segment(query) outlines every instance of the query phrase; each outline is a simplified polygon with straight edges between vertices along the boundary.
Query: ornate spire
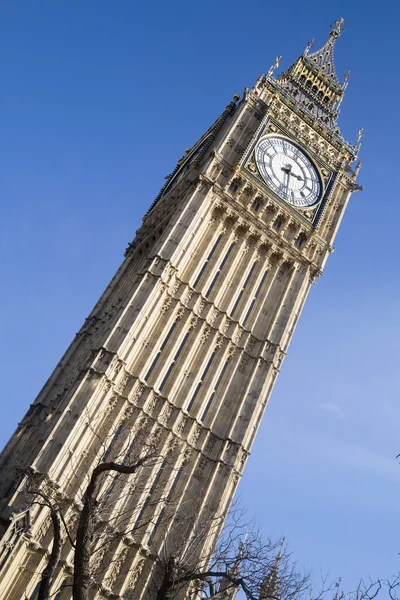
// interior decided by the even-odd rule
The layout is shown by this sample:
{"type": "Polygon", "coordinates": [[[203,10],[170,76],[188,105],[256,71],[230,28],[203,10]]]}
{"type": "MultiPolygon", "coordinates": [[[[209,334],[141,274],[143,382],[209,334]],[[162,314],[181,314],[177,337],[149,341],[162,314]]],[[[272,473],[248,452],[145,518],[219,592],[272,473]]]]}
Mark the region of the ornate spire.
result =
{"type": "MultiPolygon", "coordinates": [[[[231,580],[227,577],[222,577],[219,582],[218,595],[221,599],[226,600],[235,600],[236,596],[239,591],[239,587],[232,584],[231,580]]],[[[231,567],[228,571],[228,574],[236,578],[240,573],[240,564],[242,560],[243,554],[245,550],[245,544],[247,539],[248,533],[246,533],[242,541],[240,542],[236,559],[231,567]]]]}
{"type": "Polygon", "coordinates": [[[285,541],[285,537],[282,537],[280,544],[280,548],[275,560],[275,562],[270,572],[265,579],[261,585],[259,594],[260,600],[276,600],[279,592],[279,570],[282,553],[283,545],[285,541]]]}
{"type": "Polygon", "coordinates": [[[322,73],[337,83],[340,83],[335,71],[334,58],[334,47],[337,39],[344,30],[343,28],[344,20],[345,19],[341,18],[332,25],[331,26],[331,30],[329,34],[329,38],[322,48],[310,54],[308,54],[309,45],[304,54],[306,56],[320,69],[322,73]]]}

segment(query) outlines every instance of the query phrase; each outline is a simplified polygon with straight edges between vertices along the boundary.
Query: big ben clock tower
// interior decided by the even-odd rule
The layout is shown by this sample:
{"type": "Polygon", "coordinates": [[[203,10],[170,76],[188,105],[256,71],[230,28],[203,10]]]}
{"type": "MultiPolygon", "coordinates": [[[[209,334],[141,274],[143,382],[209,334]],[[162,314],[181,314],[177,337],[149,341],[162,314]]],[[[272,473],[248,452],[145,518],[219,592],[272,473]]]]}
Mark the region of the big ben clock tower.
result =
{"type": "MultiPolygon", "coordinates": [[[[161,459],[131,475],[104,478],[98,485],[98,504],[107,510],[107,527],[100,528],[93,557],[92,598],[136,599],[156,598],[161,556],[173,556],[178,562],[186,553],[196,530],[207,533],[190,556],[197,561],[212,551],[217,531],[206,532],[213,518],[228,511],[277,376],[312,283],[321,275],[352,192],[360,188],[355,181],[360,166],[353,167],[360,145],[348,145],[339,132],[337,120],[348,77],[341,84],[334,68],[334,48],[344,20],[335,23],[323,48],[313,52],[311,43],[290,68],[277,77],[273,75],[281,59],[241,97],[237,95],[193,148],[185,153],[145,216],[133,242],[127,248],[125,259],[1,455],[0,504],[0,597],[4,600],[35,597],[52,542],[50,508],[26,493],[33,478],[37,491],[44,490],[57,500],[65,524],[74,532],[88,475],[103,460],[128,461],[132,448],[138,453],[151,441],[161,459]],[[114,543],[104,543],[108,534],[114,543]]],[[[74,552],[64,531],[62,551],[53,582],[54,590],[72,577],[74,552]]],[[[63,587],[56,600],[70,599],[70,587],[63,587]]]]}

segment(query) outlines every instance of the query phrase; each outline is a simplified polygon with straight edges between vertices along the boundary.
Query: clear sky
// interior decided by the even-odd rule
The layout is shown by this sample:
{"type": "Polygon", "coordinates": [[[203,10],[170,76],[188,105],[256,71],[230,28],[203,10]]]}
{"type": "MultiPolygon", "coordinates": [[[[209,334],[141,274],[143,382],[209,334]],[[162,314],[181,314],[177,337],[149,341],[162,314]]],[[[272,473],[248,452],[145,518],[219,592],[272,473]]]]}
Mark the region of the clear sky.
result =
{"type": "Polygon", "coordinates": [[[315,49],[325,42],[331,23],[343,15],[346,31],[336,45],[336,67],[339,76],[352,72],[340,119],[342,134],[353,144],[359,127],[365,127],[360,178],[365,191],[354,193],[323,277],[313,287],[257,439],[240,488],[242,503],[257,517],[266,535],[285,535],[298,560],[318,576],[320,571],[343,577],[348,588],[362,576],[389,576],[398,569],[400,467],[394,457],[400,452],[399,421],[400,356],[399,195],[399,83],[398,79],[400,10],[397,2],[342,1],[224,2],[218,0],[154,2],[88,0],[30,1],[1,2],[0,16],[1,93],[0,97],[1,287],[0,297],[2,388],[3,395],[0,441],[5,443],[118,266],[146,210],[185,149],[197,140],[236,93],[252,83],[282,53],[285,69],[301,54],[309,39],[316,37],[315,49]]]}

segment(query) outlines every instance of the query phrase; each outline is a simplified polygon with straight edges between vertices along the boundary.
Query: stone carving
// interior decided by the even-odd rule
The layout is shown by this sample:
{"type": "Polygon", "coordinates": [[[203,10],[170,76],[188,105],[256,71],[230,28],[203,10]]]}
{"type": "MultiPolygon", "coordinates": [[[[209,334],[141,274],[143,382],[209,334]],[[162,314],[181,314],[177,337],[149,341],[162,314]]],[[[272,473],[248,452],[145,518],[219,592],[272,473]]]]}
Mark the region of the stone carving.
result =
{"type": "Polygon", "coordinates": [[[248,355],[244,353],[240,361],[239,368],[238,366],[238,371],[243,374],[245,374],[247,366],[249,362],[249,357],[248,355]]]}
{"type": "Polygon", "coordinates": [[[176,270],[170,263],[165,267],[164,273],[167,280],[169,279],[175,274],[176,270]]]}
{"type": "Polygon", "coordinates": [[[169,309],[171,304],[171,297],[166,297],[162,305],[160,310],[162,314],[166,313],[169,309]]]}
{"type": "Polygon", "coordinates": [[[114,367],[113,369],[114,375],[116,375],[120,372],[123,367],[123,362],[117,358],[115,361],[114,367]]]}
{"type": "Polygon", "coordinates": [[[197,307],[197,311],[199,315],[200,317],[202,313],[203,312],[206,305],[206,300],[203,298],[201,298],[197,307]]]}
{"type": "Polygon", "coordinates": [[[189,287],[185,292],[182,298],[182,303],[186,306],[188,306],[190,303],[192,299],[193,295],[193,292],[189,287]]]}
{"type": "Polygon", "coordinates": [[[185,310],[181,305],[176,312],[175,317],[175,321],[181,320],[184,314],[185,310]]]}
{"type": "Polygon", "coordinates": [[[211,330],[210,331],[210,327],[207,325],[206,325],[203,330],[201,335],[199,341],[200,344],[204,344],[208,338],[211,330]]]}
{"type": "Polygon", "coordinates": [[[144,557],[140,557],[137,561],[135,566],[133,568],[130,577],[129,577],[126,589],[129,590],[134,588],[136,584],[143,569],[145,563],[145,559],[144,557]]]}
{"type": "Polygon", "coordinates": [[[226,335],[228,331],[230,323],[229,319],[226,317],[223,322],[220,330],[222,334],[222,335],[226,335]]]}
{"type": "Polygon", "coordinates": [[[191,458],[193,453],[193,449],[189,446],[187,446],[184,451],[183,456],[183,464],[185,464],[189,462],[191,458]]]}
{"type": "Polygon", "coordinates": [[[189,419],[185,416],[182,416],[176,428],[177,433],[180,435],[182,435],[188,420],[189,419]]]}
{"type": "Polygon", "coordinates": [[[133,406],[129,406],[125,409],[123,419],[129,419],[132,415],[134,412],[134,408],[133,406]]]}
{"type": "Polygon", "coordinates": [[[135,403],[138,401],[142,394],[144,390],[145,385],[138,383],[132,392],[132,393],[130,397],[131,401],[135,403]]]}
{"type": "Polygon", "coordinates": [[[118,382],[115,389],[118,394],[123,394],[123,393],[129,382],[130,378],[130,374],[126,372],[124,372],[124,373],[118,382]]]}
{"type": "Polygon", "coordinates": [[[218,309],[214,308],[213,308],[209,316],[208,320],[210,325],[212,326],[215,322],[219,315],[219,313],[218,309]]]}
{"type": "Polygon", "coordinates": [[[178,439],[174,436],[172,436],[168,441],[168,451],[171,452],[178,446],[178,439]]]}
{"type": "Polygon", "coordinates": [[[215,349],[220,349],[222,346],[224,338],[221,334],[218,334],[215,343],[215,349]]]}
{"type": "Polygon", "coordinates": [[[180,283],[178,279],[177,279],[172,283],[171,283],[170,287],[170,291],[171,295],[175,295],[178,291],[180,286],[180,283]]]}
{"type": "Polygon", "coordinates": [[[200,436],[201,431],[201,427],[196,425],[193,429],[192,433],[189,440],[191,444],[195,445],[200,436]]]}
{"type": "Polygon", "coordinates": [[[151,394],[149,398],[148,402],[146,406],[146,409],[150,416],[151,415],[152,415],[156,407],[158,398],[156,395],[152,394],[151,394]]]}
{"type": "Polygon", "coordinates": [[[228,347],[228,352],[227,359],[230,360],[235,356],[236,351],[236,347],[234,344],[230,344],[229,349],[228,347]]]}
{"type": "Polygon", "coordinates": [[[247,344],[247,348],[248,352],[252,353],[257,343],[257,339],[252,336],[250,336],[247,344]]]}
{"type": "Polygon", "coordinates": [[[119,396],[117,395],[112,395],[110,399],[107,407],[105,413],[107,415],[111,413],[118,403],[119,399],[119,396]]]}
{"type": "Polygon", "coordinates": [[[102,386],[103,388],[104,393],[108,393],[112,386],[112,382],[110,380],[106,379],[105,379],[102,386]]]}
{"type": "Polygon", "coordinates": [[[196,328],[198,321],[198,317],[195,315],[191,317],[189,325],[189,330],[192,330],[196,328]]]}
{"type": "Polygon", "coordinates": [[[108,587],[112,589],[116,582],[120,571],[122,566],[125,561],[128,550],[128,548],[123,548],[118,557],[113,560],[112,566],[109,574],[105,578],[104,582],[108,587]]]}
{"type": "Polygon", "coordinates": [[[234,334],[232,338],[233,343],[237,345],[238,343],[239,345],[243,332],[243,330],[239,327],[238,327],[234,334]]]}
{"type": "Polygon", "coordinates": [[[172,407],[169,405],[168,405],[164,408],[163,412],[160,417],[160,423],[166,425],[172,414],[172,407]]]}
{"type": "Polygon", "coordinates": [[[206,444],[205,448],[205,452],[209,454],[211,454],[215,446],[216,442],[216,438],[212,436],[210,436],[206,444]]]}

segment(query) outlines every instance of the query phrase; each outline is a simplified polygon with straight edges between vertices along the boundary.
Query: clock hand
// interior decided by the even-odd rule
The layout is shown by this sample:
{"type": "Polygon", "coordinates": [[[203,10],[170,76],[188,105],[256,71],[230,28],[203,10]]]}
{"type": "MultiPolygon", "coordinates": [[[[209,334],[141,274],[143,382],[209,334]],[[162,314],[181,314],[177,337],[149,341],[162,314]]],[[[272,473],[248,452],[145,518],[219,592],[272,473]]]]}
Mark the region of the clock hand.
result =
{"type": "Polygon", "coordinates": [[[288,170],[287,173],[287,177],[286,190],[285,194],[286,196],[286,200],[288,197],[288,193],[289,183],[291,172],[291,170],[288,170]]]}
{"type": "Polygon", "coordinates": [[[299,181],[303,181],[303,178],[300,176],[293,173],[291,173],[291,175],[299,180],[299,181]]]}

